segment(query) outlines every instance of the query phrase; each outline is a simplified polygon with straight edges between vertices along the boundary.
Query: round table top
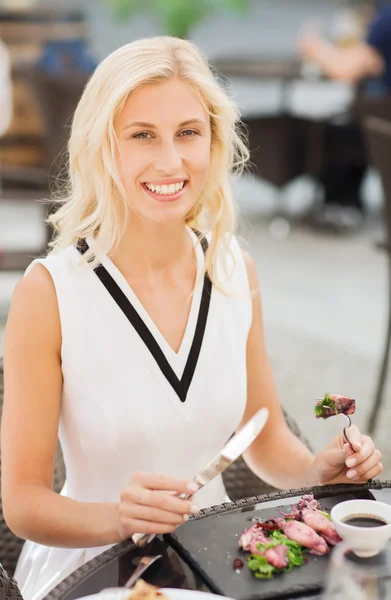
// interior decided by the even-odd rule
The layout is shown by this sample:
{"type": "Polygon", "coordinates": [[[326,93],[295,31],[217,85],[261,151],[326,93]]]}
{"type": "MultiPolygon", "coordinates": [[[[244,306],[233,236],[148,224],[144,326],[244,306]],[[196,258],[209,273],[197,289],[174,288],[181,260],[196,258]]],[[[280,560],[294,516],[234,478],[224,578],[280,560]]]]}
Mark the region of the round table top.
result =
{"type": "MultiPolygon", "coordinates": [[[[212,582],[206,579],[189,562],[181,552],[173,537],[167,536],[163,538],[159,536],[145,548],[136,548],[130,539],[115,546],[84,565],[60,584],[47,596],[44,600],[73,600],[97,593],[105,588],[123,586],[134,570],[139,558],[147,554],[162,554],[162,558],[152,565],[143,576],[146,581],[162,588],[179,588],[218,593],[212,582]]],[[[293,504],[304,494],[313,493],[316,498],[327,505],[354,498],[367,498],[391,504],[391,481],[381,482],[375,481],[364,485],[342,485],[307,488],[285,492],[278,492],[228,503],[202,510],[196,517],[192,517],[185,527],[193,522],[216,517],[223,517],[229,521],[230,515],[293,504]]],[[[304,597],[320,600],[320,591],[314,595],[304,597]]],[[[258,600],[263,600],[261,594],[258,600]]]]}

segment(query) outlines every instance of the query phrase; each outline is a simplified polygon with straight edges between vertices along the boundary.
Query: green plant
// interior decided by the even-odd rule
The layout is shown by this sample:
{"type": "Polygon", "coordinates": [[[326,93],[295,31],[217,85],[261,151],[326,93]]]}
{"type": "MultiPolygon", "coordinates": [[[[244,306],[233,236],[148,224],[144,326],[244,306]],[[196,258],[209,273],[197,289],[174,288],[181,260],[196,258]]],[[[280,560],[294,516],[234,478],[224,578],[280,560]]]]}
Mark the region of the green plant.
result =
{"type": "Polygon", "coordinates": [[[187,37],[191,29],[212,14],[221,11],[226,11],[235,12],[239,14],[244,14],[248,5],[248,0],[105,0],[106,4],[110,6],[118,20],[125,20],[135,13],[147,10],[154,12],[158,17],[166,34],[181,37],[187,37]]]}

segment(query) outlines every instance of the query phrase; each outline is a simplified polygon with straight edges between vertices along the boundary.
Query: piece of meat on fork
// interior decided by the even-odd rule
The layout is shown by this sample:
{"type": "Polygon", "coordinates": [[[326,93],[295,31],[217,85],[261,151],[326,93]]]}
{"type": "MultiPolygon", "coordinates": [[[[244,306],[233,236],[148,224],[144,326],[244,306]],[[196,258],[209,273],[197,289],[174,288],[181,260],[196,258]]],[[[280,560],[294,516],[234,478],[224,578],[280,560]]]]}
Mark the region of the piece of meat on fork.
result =
{"type": "Polygon", "coordinates": [[[321,418],[325,419],[340,414],[349,415],[354,414],[356,407],[356,402],[354,399],[339,395],[333,394],[325,394],[324,398],[317,401],[314,411],[317,418],[321,418]]]}

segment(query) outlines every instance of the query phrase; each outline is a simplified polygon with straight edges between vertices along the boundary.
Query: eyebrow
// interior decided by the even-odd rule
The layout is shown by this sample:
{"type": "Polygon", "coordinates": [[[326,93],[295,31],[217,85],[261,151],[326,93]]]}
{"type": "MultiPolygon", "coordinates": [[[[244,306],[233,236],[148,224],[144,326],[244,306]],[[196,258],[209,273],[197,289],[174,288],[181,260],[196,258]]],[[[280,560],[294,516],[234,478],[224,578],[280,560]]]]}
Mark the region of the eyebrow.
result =
{"type": "MultiPolygon", "coordinates": [[[[157,126],[151,123],[144,122],[140,121],[136,121],[129,124],[124,127],[123,130],[134,127],[142,127],[152,129],[157,129],[157,126]]],[[[179,123],[178,127],[181,127],[192,124],[197,124],[206,125],[205,121],[202,120],[197,118],[193,118],[179,123]]]]}

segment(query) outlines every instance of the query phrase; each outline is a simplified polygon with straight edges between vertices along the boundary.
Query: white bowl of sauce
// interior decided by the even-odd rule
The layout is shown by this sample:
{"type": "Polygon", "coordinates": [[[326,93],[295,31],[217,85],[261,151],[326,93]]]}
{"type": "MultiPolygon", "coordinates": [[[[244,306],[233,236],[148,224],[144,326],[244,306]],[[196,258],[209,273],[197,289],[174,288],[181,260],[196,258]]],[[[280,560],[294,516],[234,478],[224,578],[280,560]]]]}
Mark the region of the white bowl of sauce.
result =
{"type": "Polygon", "coordinates": [[[339,503],[333,507],[330,514],[335,528],[340,537],[348,543],[351,549],[357,556],[365,558],[374,556],[384,549],[389,539],[391,539],[391,506],[381,502],[370,500],[350,500],[339,503]]]}

